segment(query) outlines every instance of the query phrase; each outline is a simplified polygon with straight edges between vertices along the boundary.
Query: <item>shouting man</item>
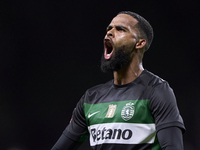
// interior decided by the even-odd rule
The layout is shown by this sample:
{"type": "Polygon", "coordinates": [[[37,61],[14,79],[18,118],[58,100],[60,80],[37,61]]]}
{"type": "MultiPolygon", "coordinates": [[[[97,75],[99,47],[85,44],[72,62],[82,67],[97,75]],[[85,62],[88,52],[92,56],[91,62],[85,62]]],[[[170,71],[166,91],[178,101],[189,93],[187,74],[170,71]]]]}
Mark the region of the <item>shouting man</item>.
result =
{"type": "Polygon", "coordinates": [[[183,150],[183,141],[182,134],[185,130],[185,128],[176,103],[176,99],[172,90],[167,82],[147,70],[143,68],[142,61],[144,52],[148,50],[153,39],[153,30],[150,24],[144,18],[137,14],[129,11],[124,11],[115,16],[107,28],[107,32],[104,39],[104,53],[101,59],[101,68],[103,72],[113,72],[114,79],[104,84],[98,85],[87,90],[78,103],[73,112],[73,116],[71,121],[61,136],[52,149],[53,150],[70,150],[77,146],[80,141],[89,136],[91,149],[98,150],[117,150],[121,149],[128,150],[183,150]]]}

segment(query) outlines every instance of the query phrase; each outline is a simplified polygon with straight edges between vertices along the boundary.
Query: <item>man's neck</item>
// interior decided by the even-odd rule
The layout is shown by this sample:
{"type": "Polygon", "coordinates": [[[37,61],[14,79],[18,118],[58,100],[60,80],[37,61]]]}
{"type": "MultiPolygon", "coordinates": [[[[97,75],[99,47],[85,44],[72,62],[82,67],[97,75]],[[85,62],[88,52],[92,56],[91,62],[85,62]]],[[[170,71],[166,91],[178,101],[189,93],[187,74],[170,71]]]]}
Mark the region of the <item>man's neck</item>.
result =
{"type": "Polygon", "coordinates": [[[118,71],[114,71],[114,84],[119,85],[123,85],[129,83],[133,81],[141,74],[144,69],[141,62],[140,63],[132,61],[129,65],[125,67],[118,71]]]}

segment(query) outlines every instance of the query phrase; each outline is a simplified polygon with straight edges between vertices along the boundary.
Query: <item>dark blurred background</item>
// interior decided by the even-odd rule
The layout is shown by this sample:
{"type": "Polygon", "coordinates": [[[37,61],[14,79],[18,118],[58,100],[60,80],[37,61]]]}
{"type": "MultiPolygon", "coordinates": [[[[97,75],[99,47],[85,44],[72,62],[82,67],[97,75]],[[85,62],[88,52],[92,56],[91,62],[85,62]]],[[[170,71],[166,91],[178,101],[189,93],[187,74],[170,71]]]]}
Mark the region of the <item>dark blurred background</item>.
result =
{"type": "Polygon", "coordinates": [[[111,20],[119,11],[126,10],[130,10],[138,13],[143,16],[150,22],[154,29],[155,37],[150,49],[146,53],[144,59],[144,67],[150,71],[158,75],[169,82],[175,93],[180,111],[185,123],[187,130],[184,136],[184,144],[186,150],[200,150],[199,141],[200,130],[199,126],[200,104],[199,99],[200,95],[199,78],[200,73],[198,70],[200,64],[199,57],[200,32],[199,3],[193,0],[187,1],[125,1],[101,1],[93,0],[89,1],[43,0],[38,1],[34,0],[1,0],[0,3],[0,150],[47,150],[52,147],[59,137],[71,118],[71,114],[77,102],[87,89],[97,84],[104,83],[112,78],[112,74],[103,74],[100,70],[100,60],[103,50],[103,40],[107,26],[111,20]]]}

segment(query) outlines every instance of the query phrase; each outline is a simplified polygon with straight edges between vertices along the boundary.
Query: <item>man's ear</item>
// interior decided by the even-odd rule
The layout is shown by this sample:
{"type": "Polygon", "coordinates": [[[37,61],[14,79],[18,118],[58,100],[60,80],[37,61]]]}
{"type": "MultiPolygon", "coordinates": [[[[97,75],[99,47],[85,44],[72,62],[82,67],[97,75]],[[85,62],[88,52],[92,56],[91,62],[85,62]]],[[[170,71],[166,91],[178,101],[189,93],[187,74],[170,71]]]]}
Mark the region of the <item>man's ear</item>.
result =
{"type": "Polygon", "coordinates": [[[144,47],[146,44],[146,40],[144,39],[140,39],[136,44],[136,49],[140,49],[144,48],[144,47]]]}

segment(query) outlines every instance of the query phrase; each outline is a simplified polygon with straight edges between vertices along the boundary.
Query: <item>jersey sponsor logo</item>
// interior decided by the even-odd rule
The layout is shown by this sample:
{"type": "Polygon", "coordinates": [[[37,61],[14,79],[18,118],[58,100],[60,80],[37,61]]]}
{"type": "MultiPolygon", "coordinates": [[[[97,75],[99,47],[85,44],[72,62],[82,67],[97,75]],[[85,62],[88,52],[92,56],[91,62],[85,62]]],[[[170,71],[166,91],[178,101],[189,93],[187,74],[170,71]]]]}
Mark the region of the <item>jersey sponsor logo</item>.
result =
{"type": "Polygon", "coordinates": [[[132,144],[138,144],[147,143],[151,144],[154,142],[156,133],[155,130],[155,124],[147,124],[129,123],[106,123],[102,124],[97,124],[89,126],[88,129],[90,133],[90,145],[93,146],[105,143],[132,144]]]}
{"type": "Polygon", "coordinates": [[[132,118],[134,114],[135,108],[133,105],[135,104],[131,102],[130,102],[125,105],[127,106],[124,106],[121,112],[121,116],[123,119],[123,120],[127,121],[131,119],[132,118]]]}
{"type": "Polygon", "coordinates": [[[91,135],[93,139],[93,142],[106,139],[120,139],[129,140],[132,136],[133,133],[132,132],[130,129],[124,129],[126,130],[118,129],[110,129],[105,127],[101,130],[98,130],[94,128],[91,129],[91,135]]]}
{"type": "Polygon", "coordinates": [[[98,112],[95,112],[91,114],[89,112],[88,117],[89,118],[96,114],[100,112],[101,111],[96,111],[98,112]]]}
{"type": "Polygon", "coordinates": [[[105,117],[108,118],[112,118],[114,115],[115,111],[117,107],[117,105],[112,105],[114,104],[110,105],[109,106],[108,111],[105,117]]]}

